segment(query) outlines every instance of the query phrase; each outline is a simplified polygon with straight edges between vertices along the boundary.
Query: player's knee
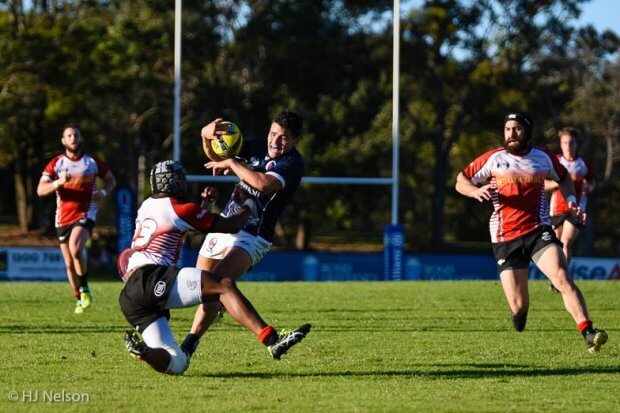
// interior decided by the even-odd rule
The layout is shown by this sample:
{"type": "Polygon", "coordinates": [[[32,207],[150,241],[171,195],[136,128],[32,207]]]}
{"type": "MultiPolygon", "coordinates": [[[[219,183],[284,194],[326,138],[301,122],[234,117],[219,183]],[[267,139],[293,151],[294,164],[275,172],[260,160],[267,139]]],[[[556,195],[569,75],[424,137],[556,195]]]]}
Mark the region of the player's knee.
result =
{"type": "Polygon", "coordinates": [[[554,284],[558,291],[562,293],[568,293],[574,290],[576,290],[576,286],[572,280],[566,276],[560,276],[555,282],[554,280],[554,284]]]}
{"type": "Polygon", "coordinates": [[[219,283],[221,288],[224,292],[236,289],[236,285],[235,281],[231,278],[227,277],[220,279],[219,283]]]}
{"type": "Polygon", "coordinates": [[[70,248],[70,254],[72,258],[72,259],[77,260],[81,258],[82,258],[83,251],[80,247],[76,245],[72,245],[70,248]]]}
{"type": "Polygon", "coordinates": [[[170,363],[165,373],[172,375],[182,375],[186,371],[189,366],[189,358],[186,353],[179,349],[180,350],[168,350],[170,354],[171,358],[170,363]]]}

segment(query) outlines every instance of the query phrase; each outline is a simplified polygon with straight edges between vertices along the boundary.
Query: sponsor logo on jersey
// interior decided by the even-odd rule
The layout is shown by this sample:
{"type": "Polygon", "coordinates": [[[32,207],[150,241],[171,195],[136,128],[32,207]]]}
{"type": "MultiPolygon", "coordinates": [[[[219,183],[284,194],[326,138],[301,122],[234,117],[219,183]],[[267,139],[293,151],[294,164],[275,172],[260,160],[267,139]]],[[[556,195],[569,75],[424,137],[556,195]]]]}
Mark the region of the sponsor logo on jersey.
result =
{"type": "Polygon", "coordinates": [[[524,183],[544,183],[544,176],[508,176],[504,177],[496,176],[496,180],[498,184],[524,183]]]}
{"type": "Polygon", "coordinates": [[[208,246],[208,248],[212,253],[217,243],[217,238],[211,238],[209,241],[208,246]]]}
{"type": "Polygon", "coordinates": [[[256,197],[260,197],[261,196],[261,192],[252,187],[243,181],[239,181],[238,185],[241,189],[245,191],[252,196],[256,197]]]}
{"type": "Polygon", "coordinates": [[[155,286],[154,291],[154,293],[156,297],[161,297],[164,293],[166,289],[166,283],[163,281],[158,281],[155,286]]]}
{"type": "Polygon", "coordinates": [[[496,166],[498,169],[502,169],[506,170],[509,168],[509,164],[508,161],[504,160],[498,160],[496,166]]]}
{"type": "Polygon", "coordinates": [[[267,163],[264,170],[269,171],[275,168],[276,164],[276,161],[274,160],[272,160],[268,162],[267,163]]]}
{"type": "Polygon", "coordinates": [[[192,291],[196,289],[198,285],[197,281],[195,280],[187,280],[187,288],[192,291]]]}
{"type": "Polygon", "coordinates": [[[542,233],[542,237],[541,237],[543,241],[550,241],[552,238],[552,236],[550,232],[546,231],[542,233]]]}
{"type": "Polygon", "coordinates": [[[504,259],[500,259],[497,261],[497,265],[501,266],[502,265],[507,261],[504,259]]]}
{"type": "Polygon", "coordinates": [[[260,160],[256,157],[251,157],[253,158],[250,158],[249,164],[254,167],[258,166],[260,164],[260,160]]]}

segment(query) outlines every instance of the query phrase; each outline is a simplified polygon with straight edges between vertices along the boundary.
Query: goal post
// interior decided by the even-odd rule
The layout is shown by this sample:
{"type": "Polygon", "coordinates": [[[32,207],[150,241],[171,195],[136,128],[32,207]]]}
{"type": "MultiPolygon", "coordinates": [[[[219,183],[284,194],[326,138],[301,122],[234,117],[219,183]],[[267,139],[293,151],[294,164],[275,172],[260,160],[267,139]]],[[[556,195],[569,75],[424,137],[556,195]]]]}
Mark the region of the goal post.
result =
{"type": "MultiPolygon", "coordinates": [[[[310,184],[335,185],[391,185],[392,189],[391,210],[391,223],[384,226],[384,271],[385,279],[398,280],[402,279],[403,271],[404,243],[404,228],[398,223],[399,191],[399,92],[400,28],[400,0],[393,0],[393,53],[392,60],[393,70],[392,93],[392,178],[334,177],[304,177],[301,183],[310,184]]],[[[181,160],[180,111],[181,83],[181,22],[182,0],[175,0],[175,44],[174,59],[175,63],[174,78],[174,123],[173,127],[174,145],[173,159],[177,161],[181,160]]],[[[239,178],[232,176],[188,175],[188,182],[237,182],[239,178]]]]}

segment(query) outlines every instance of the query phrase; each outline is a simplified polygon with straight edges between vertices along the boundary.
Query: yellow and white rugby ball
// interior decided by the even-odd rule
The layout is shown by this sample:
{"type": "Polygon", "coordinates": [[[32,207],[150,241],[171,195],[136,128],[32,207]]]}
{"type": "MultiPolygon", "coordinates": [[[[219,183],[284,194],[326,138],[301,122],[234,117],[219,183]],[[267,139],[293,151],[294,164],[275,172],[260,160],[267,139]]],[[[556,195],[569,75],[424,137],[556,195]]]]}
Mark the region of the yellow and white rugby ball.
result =
{"type": "Polygon", "coordinates": [[[231,158],[239,154],[243,143],[243,139],[242,134],[238,126],[231,122],[225,121],[221,122],[227,129],[226,133],[222,135],[218,135],[216,138],[211,140],[211,146],[216,155],[223,159],[231,158]]]}

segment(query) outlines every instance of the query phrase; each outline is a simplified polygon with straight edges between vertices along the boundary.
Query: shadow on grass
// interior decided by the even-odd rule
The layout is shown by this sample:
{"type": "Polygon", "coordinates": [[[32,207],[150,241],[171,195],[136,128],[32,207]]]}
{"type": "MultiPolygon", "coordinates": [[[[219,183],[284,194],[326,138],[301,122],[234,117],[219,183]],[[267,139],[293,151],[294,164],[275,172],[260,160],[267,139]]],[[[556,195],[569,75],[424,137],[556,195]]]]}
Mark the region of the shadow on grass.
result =
{"type": "Polygon", "coordinates": [[[531,366],[492,364],[457,364],[444,366],[448,367],[453,366],[462,368],[451,370],[410,370],[362,371],[354,372],[350,371],[336,372],[298,372],[280,373],[258,372],[231,372],[225,373],[187,374],[188,377],[222,378],[226,379],[241,378],[259,379],[292,378],[335,377],[349,378],[364,377],[388,378],[393,377],[403,377],[471,379],[513,377],[537,377],[560,376],[573,376],[587,374],[620,374],[620,366],[608,367],[556,368],[532,368],[531,366]]]}
{"type": "Polygon", "coordinates": [[[93,326],[81,325],[69,325],[63,326],[55,325],[47,326],[43,325],[35,326],[26,326],[13,324],[11,325],[0,325],[0,334],[71,334],[94,333],[117,333],[121,334],[126,330],[131,328],[127,325],[97,325],[93,326]]]}

